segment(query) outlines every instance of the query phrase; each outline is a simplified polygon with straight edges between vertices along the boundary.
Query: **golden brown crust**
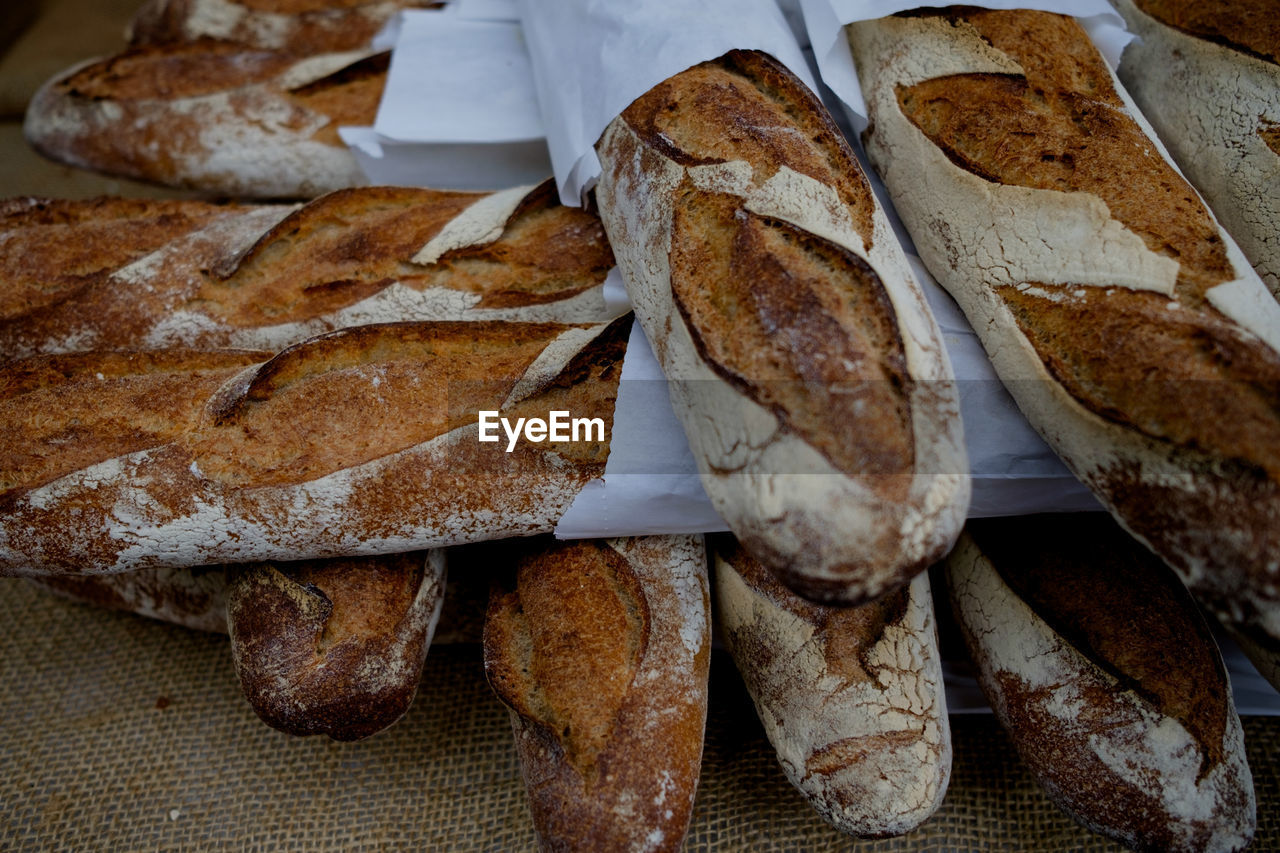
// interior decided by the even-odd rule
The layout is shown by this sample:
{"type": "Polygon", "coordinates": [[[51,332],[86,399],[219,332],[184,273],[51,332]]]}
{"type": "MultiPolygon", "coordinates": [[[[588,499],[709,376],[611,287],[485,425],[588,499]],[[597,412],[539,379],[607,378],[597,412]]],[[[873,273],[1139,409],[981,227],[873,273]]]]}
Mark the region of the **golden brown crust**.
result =
{"type": "Polygon", "coordinates": [[[701,755],[710,644],[704,555],[687,537],[651,537],[622,544],[600,541],[555,542],[536,540],[502,546],[496,559],[516,569],[499,575],[486,617],[484,644],[486,675],[499,698],[509,706],[534,820],[544,850],[679,850],[690,816],[701,755]]]}
{"type": "Polygon", "coordinates": [[[1183,585],[1156,556],[1143,549],[1105,514],[1080,513],[969,522],[967,531],[1007,585],[1061,637],[1116,679],[1118,690],[1134,690],[1162,714],[1177,720],[1195,737],[1202,754],[1201,778],[1222,761],[1223,740],[1228,712],[1228,680],[1209,627],[1183,585]]]}
{"type": "Polygon", "coordinates": [[[340,741],[367,737],[397,721],[407,710],[415,694],[444,592],[443,564],[421,552],[386,556],[244,566],[234,571],[228,590],[228,625],[237,672],[247,699],[267,725],[299,736],[322,733],[340,741]]]}
{"type": "Polygon", "coordinates": [[[189,201],[136,200],[103,198],[81,201],[28,198],[0,202],[0,234],[5,235],[0,250],[0,324],[40,312],[55,303],[77,299],[104,276],[140,258],[184,234],[243,210],[238,206],[189,201]]]}
{"type": "Polygon", "coordinates": [[[782,429],[792,431],[820,452],[838,469],[852,476],[869,475],[868,481],[888,499],[902,499],[914,459],[912,427],[904,390],[910,381],[891,303],[873,269],[854,254],[794,228],[740,210],[737,198],[689,190],[682,195],[674,210],[671,255],[673,297],[701,357],[725,380],[777,416],[782,429]],[[857,430],[841,429],[858,422],[857,430]],[[848,286],[832,287],[833,279],[848,286]]]}
{"type": "MultiPolygon", "coordinates": [[[[440,288],[478,297],[474,310],[537,307],[590,317],[592,307],[572,308],[572,299],[600,286],[614,260],[597,216],[558,204],[550,180],[528,192],[508,217],[492,217],[496,235],[448,250],[432,261],[414,262],[416,253],[490,194],[373,186],[335,191],[284,215],[284,206],[227,206],[193,202],[62,202],[12,200],[0,208],[0,358],[75,348],[130,348],[167,343],[153,338],[162,327],[181,342],[206,348],[233,346],[246,331],[261,329],[266,341],[282,346],[337,324],[336,314],[395,285],[420,293],[440,288]],[[144,265],[126,267],[156,252],[144,265]]],[[[438,307],[427,301],[399,309],[425,314],[412,319],[444,319],[468,310],[448,300],[438,307]]]]}
{"type": "Polygon", "coordinates": [[[1241,850],[1247,845],[1255,824],[1252,784],[1227,677],[1205,619],[1175,576],[1103,514],[1079,514],[972,522],[950,562],[951,594],[960,628],[978,669],[979,682],[1026,763],[1056,802],[1082,824],[1140,850],[1241,850]]]}
{"type": "Polygon", "coordinates": [[[221,386],[246,367],[261,361],[265,352],[167,352],[103,353],[39,357],[0,367],[0,499],[45,484],[61,476],[109,458],[173,442],[195,425],[205,401],[221,386]]]}
{"type": "Polygon", "coordinates": [[[765,54],[734,51],[684,71],[650,89],[613,120],[596,145],[603,169],[596,195],[634,306],[673,389],[672,396],[712,502],[748,550],[800,594],[833,603],[858,604],[899,586],[943,554],[958,531],[967,497],[967,481],[957,477],[963,455],[948,361],[935,322],[858,164],[820,102],[795,76],[765,54]]]}
{"type": "Polygon", "coordinates": [[[1266,0],[1221,0],[1206,2],[1202,0],[1135,0],[1135,5],[1145,13],[1169,26],[1223,45],[1274,64],[1280,64],[1280,17],[1273,3],[1266,0]]]}
{"type": "Polygon", "coordinates": [[[486,630],[486,676],[497,695],[519,715],[540,721],[559,742],[567,760],[590,787],[601,783],[596,769],[600,753],[614,736],[619,714],[649,641],[650,619],[644,593],[625,559],[602,541],[582,541],[537,549],[523,548],[524,556],[517,560],[514,582],[494,590],[486,630]]]}
{"type": "Polygon", "coordinates": [[[176,356],[83,355],[15,362],[5,367],[1,411],[7,422],[0,459],[6,511],[0,529],[0,571],[10,574],[93,573],[156,566],[364,554],[544,532],[552,528],[580,489],[604,470],[620,370],[631,320],[628,315],[608,324],[388,324],[326,336],[256,367],[257,356],[232,353],[216,356],[231,364],[202,394],[173,387],[166,400],[147,397],[161,380],[133,367],[176,356]],[[520,441],[512,451],[476,440],[477,406],[484,403],[511,419],[548,416],[553,409],[603,421],[604,438],[555,444],[520,441]],[[69,431],[78,435],[75,456],[46,449],[69,431]],[[96,380],[95,368],[118,362],[122,377],[96,380]],[[78,364],[79,373],[67,378],[49,364],[78,364]],[[78,411],[114,413],[75,424],[78,411]],[[53,493],[35,488],[64,473],[53,493]],[[390,398],[420,406],[410,410],[387,405],[390,398]],[[537,356],[538,369],[518,374],[537,356]],[[518,378],[521,391],[506,399],[518,378]]]}
{"type": "Polygon", "coordinates": [[[869,246],[875,202],[847,143],[824,109],[814,108],[816,99],[787,71],[766,55],[747,51],[732,51],[716,61],[700,64],[654,87],[630,105],[621,115],[643,141],[681,164],[692,165],[744,160],[761,170],[761,183],[784,166],[832,187],[848,207],[857,231],[869,246]]]}

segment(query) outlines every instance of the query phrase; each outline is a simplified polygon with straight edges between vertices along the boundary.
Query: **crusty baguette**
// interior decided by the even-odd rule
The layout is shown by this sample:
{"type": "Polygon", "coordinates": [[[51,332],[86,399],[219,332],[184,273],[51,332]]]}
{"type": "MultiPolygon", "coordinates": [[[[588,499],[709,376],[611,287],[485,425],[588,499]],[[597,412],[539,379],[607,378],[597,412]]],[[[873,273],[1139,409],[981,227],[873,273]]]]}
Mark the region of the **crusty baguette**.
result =
{"type": "Polygon", "coordinates": [[[340,125],[372,125],[385,82],[390,54],[369,55],[368,50],[300,57],[288,53],[249,49],[229,43],[203,40],[189,43],[136,48],[109,58],[85,63],[52,78],[32,97],[24,122],[25,138],[42,154],[54,160],[107,174],[222,195],[257,198],[310,198],[333,190],[367,183],[355,159],[336,133],[340,125]]]}
{"type": "Polygon", "coordinates": [[[1280,16],[1274,3],[1262,0],[1117,0],[1116,6],[1137,37],[1126,50],[1119,71],[1122,80],[1182,170],[1203,195],[1271,291],[1280,300],[1280,16]]]}
{"type": "Polygon", "coordinates": [[[519,323],[404,323],[356,327],[313,338],[280,353],[171,351],[40,356],[0,366],[0,574],[100,573],[156,566],[323,558],[415,549],[550,531],[584,484],[603,473],[617,384],[631,320],[629,315],[607,324],[575,325],[519,323]],[[521,439],[508,454],[503,442],[479,442],[478,410],[498,410],[505,418],[548,417],[551,410],[602,420],[605,430],[574,442],[536,443],[521,439]]]}
{"type": "Polygon", "coordinates": [[[641,538],[561,543],[535,540],[518,546],[513,577],[495,587],[486,620],[484,644],[485,669],[490,685],[509,708],[534,822],[544,850],[680,851],[692,810],[701,761],[711,643],[706,556],[700,536],[657,536],[641,538]]]}
{"type": "Polygon", "coordinates": [[[748,551],[793,588],[814,600],[862,602],[904,583],[948,550],[967,512],[969,488],[956,389],[937,325],[851,151],[818,100],[791,73],[764,54],[735,51],[676,75],[639,98],[607,128],[596,147],[604,169],[597,190],[601,215],[638,316],[670,383],[670,393],[713,504],[748,551]]]}
{"type": "Polygon", "coordinates": [[[931,816],[943,800],[951,769],[951,744],[928,574],[918,575],[907,587],[853,609],[811,604],[789,591],[727,535],[713,540],[718,628],[751,695],[766,731],[787,777],[826,820],[846,832],[863,837],[883,837],[906,833],[931,816]]]}
{"type": "Polygon", "coordinates": [[[260,718],[270,726],[295,735],[325,734],[336,740],[355,740],[374,734],[398,720],[412,703],[443,601],[446,569],[443,550],[384,556],[242,566],[234,569],[227,595],[227,621],[234,661],[243,692],[260,718]]]}
{"type": "Polygon", "coordinates": [[[1255,796],[1228,679],[1205,620],[1179,581],[1159,560],[1139,546],[1104,513],[973,521],[948,561],[951,595],[961,631],[977,666],[980,685],[1027,764],[1054,800],[1084,825],[1138,849],[1202,851],[1243,850],[1255,830],[1255,796]]]}
{"type": "Polygon", "coordinates": [[[1041,12],[955,9],[885,18],[847,28],[872,119],[866,144],[926,265],[958,301],[1023,413],[1072,470],[1132,533],[1169,562],[1198,596],[1228,619],[1280,640],[1280,362],[1280,308],[1199,199],[1168,161],[1082,28],[1073,19],[1041,12]]]}
{"type": "Polygon", "coordinates": [[[230,206],[188,201],[14,199],[0,204],[0,359],[68,351],[174,347],[278,349],[336,328],[386,321],[457,320],[600,321],[608,318],[601,284],[614,261],[597,216],[558,204],[552,182],[489,194],[383,187],[340,190],[297,208],[285,205],[230,206]]]}
{"type": "Polygon", "coordinates": [[[285,51],[302,55],[359,49],[367,45],[386,21],[402,9],[443,6],[436,0],[147,0],[139,8],[130,23],[127,34],[131,45],[159,44],[212,38],[258,48],[285,51]]]}

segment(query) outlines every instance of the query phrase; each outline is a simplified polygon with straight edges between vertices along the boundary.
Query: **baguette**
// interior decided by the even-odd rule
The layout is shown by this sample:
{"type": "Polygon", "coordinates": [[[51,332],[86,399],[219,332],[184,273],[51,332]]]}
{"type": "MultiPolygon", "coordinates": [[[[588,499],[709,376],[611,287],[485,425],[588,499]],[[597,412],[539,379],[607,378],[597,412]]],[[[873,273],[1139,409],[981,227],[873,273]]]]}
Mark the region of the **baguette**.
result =
{"type": "Polygon", "coordinates": [[[745,683],[787,778],[830,824],[859,837],[885,837],[907,833],[929,818],[942,802],[951,769],[951,748],[940,658],[927,574],[918,575],[907,587],[856,608],[834,608],[809,603],[787,590],[728,536],[712,540],[719,629],[745,683]]]}
{"type": "Polygon", "coordinates": [[[355,327],[310,339],[274,355],[245,351],[90,353],[35,357],[0,366],[0,574],[90,574],[153,567],[369,555],[550,531],[582,487],[603,472],[617,384],[631,320],[629,314],[608,324],[408,323],[355,327]],[[517,441],[511,449],[479,442],[478,411],[487,409],[512,420],[566,410],[575,418],[599,419],[604,428],[576,442],[548,444],[517,441]]]}
{"type": "Polygon", "coordinates": [[[951,593],[959,626],[977,667],[979,681],[992,706],[1028,766],[1055,801],[1082,824],[1139,850],[1243,850],[1255,829],[1255,796],[1227,676],[1206,622],[1180,582],[1159,560],[1139,547],[1103,513],[973,521],[948,561],[951,593]]]}
{"type": "Polygon", "coordinates": [[[355,158],[338,136],[338,126],[373,124],[389,65],[389,55],[362,51],[320,54],[302,59],[289,53],[247,49],[227,42],[204,40],[187,43],[134,48],[110,58],[87,62],[50,79],[33,96],[24,121],[25,138],[41,154],[53,160],[107,174],[213,194],[249,198],[309,198],[338,189],[367,183],[355,158]]]}
{"type": "Polygon", "coordinates": [[[1068,466],[1129,531],[1173,566],[1194,593],[1225,618],[1280,641],[1280,396],[1280,308],[1196,195],[1163,156],[1153,136],[1080,26],[1073,19],[1041,12],[950,9],[857,23],[847,29],[871,116],[866,144],[926,265],[958,301],[1023,413],[1068,466]]]}
{"type": "Polygon", "coordinates": [[[1275,5],[1265,2],[1148,0],[1117,0],[1116,6],[1137,38],[1126,50],[1118,73],[1184,173],[1203,195],[1276,298],[1280,299],[1280,38],[1275,5]]]}
{"type": "Polygon", "coordinates": [[[489,194],[384,187],[341,190],[303,205],[218,205],[195,201],[170,201],[14,199],[0,204],[0,358],[92,349],[234,348],[276,350],[336,328],[395,320],[503,320],[590,322],[608,319],[601,284],[614,262],[601,225],[592,213],[558,204],[552,182],[489,194]]]}
{"type": "Polygon", "coordinates": [[[260,0],[148,0],[137,11],[128,26],[127,37],[132,46],[193,41],[206,38],[228,41],[254,48],[277,50],[303,55],[359,49],[369,44],[382,26],[403,8],[439,8],[445,4],[428,0],[260,0]]]}
{"type": "Polygon", "coordinates": [[[296,735],[324,734],[338,741],[358,740],[382,730],[403,716],[412,702],[440,612],[445,588],[445,564],[442,550],[385,556],[237,567],[233,571],[227,594],[227,623],[235,666],[243,692],[259,717],[271,727],[296,735]]]}
{"type": "Polygon", "coordinates": [[[643,538],[559,543],[533,541],[518,547],[513,578],[495,585],[486,619],[484,642],[485,673],[496,694],[508,706],[534,821],[543,850],[680,851],[692,811],[702,753],[711,642],[706,557],[700,537],[658,536],[643,538]]]}
{"type": "Polygon", "coordinates": [[[603,167],[597,190],[600,212],[637,314],[668,379],[673,407],[684,428],[711,502],[748,551],[796,591],[817,601],[864,602],[902,584],[947,552],[967,512],[969,487],[956,390],[940,332],[854,156],[818,100],[791,73],[764,54],[736,51],[676,75],[639,98],[608,126],[596,147],[603,167]]]}

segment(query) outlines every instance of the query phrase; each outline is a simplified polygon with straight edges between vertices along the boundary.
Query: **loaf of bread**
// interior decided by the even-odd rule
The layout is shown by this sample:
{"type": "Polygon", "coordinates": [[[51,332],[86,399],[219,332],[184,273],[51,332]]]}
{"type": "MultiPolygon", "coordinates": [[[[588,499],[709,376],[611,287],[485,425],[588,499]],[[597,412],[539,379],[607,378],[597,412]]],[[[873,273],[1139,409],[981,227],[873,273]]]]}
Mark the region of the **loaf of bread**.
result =
{"type": "Polygon", "coordinates": [[[614,261],[597,216],[558,204],[551,181],[491,194],[380,187],[336,191],[297,208],[285,205],[218,205],[195,201],[16,199],[0,203],[0,359],[76,350],[159,349],[169,347],[279,349],[329,330],[383,321],[482,320],[590,322],[608,319],[601,284],[614,261]]]}
{"type": "Polygon", "coordinates": [[[1257,0],[1116,0],[1115,5],[1138,38],[1126,49],[1119,71],[1122,80],[1184,173],[1206,199],[1273,294],[1280,300],[1280,15],[1274,3],[1257,0]]]}
{"type": "Polygon", "coordinates": [[[727,535],[712,540],[718,628],[744,680],[786,776],[825,819],[843,831],[862,837],[883,837],[906,833],[927,819],[941,804],[951,772],[951,747],[935,621],[927,574],[918,575],[908,586],[857,608],[841,608],[811,604],[789,591],[727,535]]]}
{"type": "Polygon", "coordinates": [[[658,536],[641,538],[559,543],[541,539],[520,544],[502,560],[515,566],[494,588],[486,620],[484,644],[485,674],[498,697],[508,706],[534,821],[543,850],[680,851],[692,811],[702,752],[711,643],[706,555],[700,536],[658,536]]]}
{"type": "Polygon", "coordinates": [[[1241,729],[1222,661],[1204,618],[1177,578],[1160,561],[1131,540],[1105,513],[972,521],[948,561],[952,601],[961,630],[976,665],[979,681],[997,715],[1033,773],[1056,802],[1081,823],[1137,849],[1201,851],[1243,850],[1255,829],[1255,797],[1241,729]]]}
{"type": "Polygon", "coordinates": [[[1226,618],[1280,643],[1280,309],[1196,194],[1167,160],[1082,28],[1073,19],[1037,11],[930,10],[851,25],[847,30],[871,115],[866,145],[925,264],[958,301],[1023,413],[1068,466],[1130,532],[1170,563],[1195,593],[1226,618]]]}
{"type": "Polygon", "coordinates": [[[550,531],[585,483],[601,475],[607,455],[614,401],[631,321],[629,314],[610,323],[579,325],[523,323],[402,323],[355,327],[312,338],[277,354],[233,350],[82,353],[36,357],[0,364],[0,574],[87,574],[153,567],[367,555],[550,531]],[[570,441],[537,441],[524,436],[509,446],[501,426],[491,428],[492,443],[481,442],[478,419],[481,410],[494,411],[514,425],[520,417],[551,420],[553,410],[601,423],[570,441]]]}
{"type": "Polygon", "coordinates": [[[354,156],[337,135],[340,125],[372,125],[385,83],[390,54],[371,54],[366,50],[301,57],[280,51],[256,50],[208,39],[185,43],[134,48],[110,58],[85,63],[52,78],[31,99],[23,129],[29,143],[43,155],[57,161],[107,174],[221,195],[258,198],[307,198],[366,182],[354,156]]]}
{"type": "Polygon", "coordinates": [[[439,7],[445,5],[435,0],[146,0],[138,10],[129,25],[128,38],[133,46],[192,41],[207,38],[233,42],[256,48],[285,51],[302,55],[358,49],[366,46],[390,18],[402,9],[439,7]]]}
{"type": "Polygon", "coordinates": [[[260,718],[270,726],[295,735],[325,734],[336,740],[356,740],[378,732],[398,720],[412,703],[443,601],[446,571],[443,550],[384,556],[241,566],[233,570],[227,597],[227,622],[236,670],[244,694],[260,718]]]}
{"type": "Polygon", "coordinates": [[[600,212],[637,314],[669,381],[672,405],[681,420],[711,501],[747,551],[799,593],[818,601],[864,602],[902,584],[948,551],[967,513],[969,487],[956,390],[939,330],[853,154],[820,103],[789,71],[764,54],[735,51],[665,80],[632,103],[605,131],[596,147],[603,169],[597,189],[600,212]]]}

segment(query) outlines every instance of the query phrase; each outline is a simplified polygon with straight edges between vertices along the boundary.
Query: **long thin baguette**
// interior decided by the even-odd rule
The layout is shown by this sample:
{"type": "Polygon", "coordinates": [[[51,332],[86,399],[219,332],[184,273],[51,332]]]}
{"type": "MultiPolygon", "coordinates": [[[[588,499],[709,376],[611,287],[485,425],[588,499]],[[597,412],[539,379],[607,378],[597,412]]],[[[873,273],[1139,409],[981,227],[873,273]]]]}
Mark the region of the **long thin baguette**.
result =
{"type": "Polygon", "coordinates": [[[148,0],[141,5],[129,24],[127,35],[132,46],[194,41],[206,37],[258,48],[285,51],[301,55],[358,49],[366,46],[390,18],[402,9],[439,7],[443,4],[434,0],[273,0],[148,0]]]}
{"type": "Polygon", "coordinates": [[[273,727],[295,735],[325,734],[336,740],[359,740],[394,724],[408,709],[415,694],[444,599],[446,570],[443,550],[392,555],[283,564],[253,564],[235,569],[227,592],[227,623],[232,653],[242,690],[259,717],[273,727]]]}
{"type": "Polygon", "coordinates": [[[400,551],[550,531],[583,485],[603,472],[617,387],[631,320],[629,315],[607,324],[577,325],[518,323],[406,323],[357,327],[314,338],[274,355],[233,351],[70,354],[21,360],[0,367],[0,572],[11,574],[99,573],[155,566],[303,559],[400,551]],[[600,421],[604,428],[561,443],[480,443],[478,411],[494,410],[509,418],[550,418],[551,410],[600,421]]]}
{"type": "Polygon", "coordinates": [[[928,575],[918,575],[907,587],[855,608],[826,607],[805,601],[783,587],[730,537],[718,537],[712,545],[719,630],[741,673],[786,776],[825,819],[843,831],[862,837],[885,837],[906,833],[928,819],[943,801],[951,769],[951,741],[928,575]]]}
{"type": "Polygon", "coordinates": [[[607,128],[596,147],[604,169],[597,190],[601,215],[641,323],[669,380],[673,407],[681,420],[711,501],[747,550],[794,589],[813,599],[851,603],[868,600],[902,584],[947,552],[967,512],[969,489],[957,395],[940,332],[852,153],[820,103],[790,72],[763,54],[736,51],[676,75],[639,98],[607,128]]]}
{"type": "Polygon", "coordinates": [[[977,667],[980,685],[1025,761],[1054,800],[1081,823],[1137,849],[1202,851],[1243,850],[1255,829],[1255,795],[1227,675],[1204,618],[1175,576],[1102,513],[973,521],[948,561],[951,595],[960,628],[977,667]]]}
{"type": "Polygon", "coordinates": [[[0,359],[69,351],[180,347],[278,350],[326,331],[374,322],[440,320],[517,320],[539,322],[590,322],[608,319],[601,286],[613,260],[602,226],[592,213],[558,204],[550,181],[536,187],[522,187],[491,194],[383,187],[342,190],[303,205],[220,205],[190,201],[16,199],[0,204],[0,359]]]}
{"type": "Polygon", "coordinates": [[[680,851],[692,812],[701,761],[711,644],[706,555],[700,536],[655,536],[646,538],[556,543],[535,540],[516,546],[514,577],[495,586],[485,624],[485,671],[492,688],[509,708],[531,809],[543,849],[680,851]]]}
{"type": "Polygon", "coordinates": [[[373,124],[386,76],[390,55],[359,51],[321,54],[304,58],[278,51],[255,50],[224,42],[203,41],[136,48],[109,58],[85,63],[52,78],[33,96],[24,120],[24,136],[42,154],[57,161],[107,174],[227,196],[251,198],[311,198],[333,190],[367,183],[354,157],[337,135],[338,126],[373,124]]]}
{"type": "Polygon", "coordinates": [[[1137,37],[1126,50],[1119,71],[1122,80],[1184,173],[1203,195],[1276,298],[1280,300],[1280,31],[1277,27],[1277,9],[1273,3],[1243,0],[1117,0],[1116,7],[1137,37]]]}
{"type": "Polygon", "coordinates": [[[1069,18],[1039,12],[950,10],[879,19],[847,29],[873,121],[866,144],[925,263],[962,306],[1003,380],[1034,427],[1124,526],[1173,566],[1196,594],[1226,618],[1280,642],[1280,332],[1280,308],[1192,189],[1176,172],[1081,27],[1069,18]]]}

